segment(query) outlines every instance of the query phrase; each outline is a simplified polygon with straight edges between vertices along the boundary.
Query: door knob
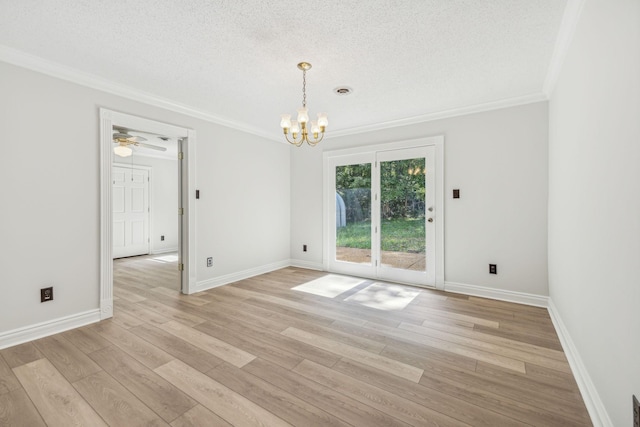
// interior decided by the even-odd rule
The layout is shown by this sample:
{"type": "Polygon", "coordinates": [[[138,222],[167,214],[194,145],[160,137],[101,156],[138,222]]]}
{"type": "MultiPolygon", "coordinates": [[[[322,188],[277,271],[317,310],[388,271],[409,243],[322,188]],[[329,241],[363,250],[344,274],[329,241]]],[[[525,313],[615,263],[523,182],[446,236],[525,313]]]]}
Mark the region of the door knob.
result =
{"type": "Polygon", "coordinates": [[[431,222],[429,223],[433,222],[433,218],[428,218],[428,222],[431,222]]]}

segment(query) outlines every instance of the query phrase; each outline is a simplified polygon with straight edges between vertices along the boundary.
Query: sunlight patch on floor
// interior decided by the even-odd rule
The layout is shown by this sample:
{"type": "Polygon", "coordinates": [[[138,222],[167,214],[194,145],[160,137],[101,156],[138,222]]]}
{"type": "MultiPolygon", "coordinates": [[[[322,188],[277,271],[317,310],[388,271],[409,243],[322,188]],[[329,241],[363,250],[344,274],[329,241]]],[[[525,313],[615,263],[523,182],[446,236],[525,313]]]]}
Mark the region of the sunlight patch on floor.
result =
{"type": "Polygon", "coordinates": [[[178,259],[178,255],[173,254],[175,255],[168,255],[151,258],[150,261],[165,263],[173,262],[177,262],[179,258],[178,259]]]}
{"type": "Polygon", "coordinates": [[[330,274],[322,277],[292,288],[292,290],[300,291],[316,295],[333,298],[365,282],[365,280],[363,279],[330,274]]]}
{"type": "Polygon", "coordinates": [[[421,292],[413,288],[397,285],[376,282],[351,296],[344,301],[355,302],[365,306],[382,310],[402,310],[421,292]]]}

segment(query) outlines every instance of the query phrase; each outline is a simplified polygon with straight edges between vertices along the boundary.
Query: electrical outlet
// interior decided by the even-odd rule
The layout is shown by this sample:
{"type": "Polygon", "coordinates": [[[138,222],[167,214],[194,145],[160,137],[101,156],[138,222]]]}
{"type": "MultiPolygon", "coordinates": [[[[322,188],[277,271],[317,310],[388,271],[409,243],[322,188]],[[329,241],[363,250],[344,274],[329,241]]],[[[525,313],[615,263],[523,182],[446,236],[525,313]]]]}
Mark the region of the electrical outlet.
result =
{"type": "Polygon", "coordinates": [[[636,397],[635,395],[632,396],[633,402],[633,426],[636,427],[640,427],[640,403],[636,397]]]}
{"type": "Polygon", "coordinates": [[[305,243],[303,246],[303,252],[307,252],[307,246],[305,243]]]}
{"type": "Polygon", "coordinates": [[[161,241],[164,241],[165,240],[165,236],[163,235],[161,235],[160,238],[161,241]]]}
{"type": "Polygon", "coordinates": [[[495,264],[489,264],[489,273],[492,274],[497,274],[497,265],[495,264]]]}
{"type": "Polygon", "coordinates": [[[208,257],[207,260],[207,267],[212,267],[213,265],[213,261],[212,257],[208,257]]]}
{"type": "Polygon", "coordinates": [[[39,291],[41,291],[41,303],[44,302],[53,300],[53,287],[49,287],[47,288],[43,288],[39,291]]]}

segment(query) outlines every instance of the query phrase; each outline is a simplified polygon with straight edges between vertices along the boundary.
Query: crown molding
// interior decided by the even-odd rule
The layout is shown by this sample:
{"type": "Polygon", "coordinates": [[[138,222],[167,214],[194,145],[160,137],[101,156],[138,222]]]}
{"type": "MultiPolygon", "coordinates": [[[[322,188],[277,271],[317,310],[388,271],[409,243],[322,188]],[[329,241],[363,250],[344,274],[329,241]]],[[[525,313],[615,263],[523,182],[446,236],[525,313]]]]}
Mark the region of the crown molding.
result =
{"type": "MultiPolygon", "coordinates": [[[[268,140],[288,144],[284,139],[273,133],[264,131],[248,125],[215,115],[205,111],[161,97],[124,85],[33,55],[0,44],[0,61],[41,73],[87,87],[199,119],[258,136],[268,140]]],[[[359,126],[329,132],[328,137],[338,137],[416,124],[459,116],[545,101],[549,99],[545,92],[511,98],[421,115],[369,125],[359,126]]],[[[581,5],[585,0],[569,0],[569,3],[579,2],[581,5]]]]}
{"type": "Polygon", "coordinates": [[[83,86],[175,112],[248,133],[273,141],[282,142],[272,134],[236,121],[221,117],[202,110],[161,97],[84,72],[13,48],[0,44],[0,61],[21,67],[74,83],[83,86]]]}
{"type": "Polygon", "coordinates": [[[547,73],[543,86],[543,93],[550,99],[558,79],[565,59],[574,36],[576,29],[585,1],[586,0],[568,0],[563,16],[547,73]]]}
{"type": "Polygon", "coordinates": [[[543,93],[534,93],[527,95],[484,103],[421,115],[411,117],[407,118],[350,128],[331,132],[330,137],[338,137],[398,127],[438,120],[488,111],[500,109],[544,101],[548,101],[548,97],[543,93]]]}

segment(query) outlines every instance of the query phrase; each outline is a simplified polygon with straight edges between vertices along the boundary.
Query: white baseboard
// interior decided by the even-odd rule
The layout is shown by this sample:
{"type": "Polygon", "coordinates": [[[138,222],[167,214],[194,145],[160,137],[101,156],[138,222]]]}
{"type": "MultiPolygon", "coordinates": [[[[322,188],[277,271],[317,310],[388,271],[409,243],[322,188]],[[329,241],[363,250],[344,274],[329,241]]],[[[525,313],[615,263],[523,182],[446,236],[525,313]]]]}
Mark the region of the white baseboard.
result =
{"type": "Polygon", "coordinates": [[[174,248],[156,249],[150,251],[149,255],[154,255],[167,253],[174,252],[178,252],[178,248],[176,247],[174,248]]]}
{"type": "Polygon", "coordinates": [[[467,284],[452,282],[445,282],[444,291],[493,299],[546,308],[548,305],[548,297],[540,295],[518,292],[467,284]]]}
{"type": "Polygon", "coordinates": [[[290,266],[290,260],[285,260],[283,261],[277,262],[242,271],[198,282],[193,292],[199,292],[221,286],[269,272],[290,266]]]}
{"type": "Polygon", "coordinates": [[[295,267],[309,269],[313,270],[324,271],[324,267],[323,263],[319,263],[302,260],[296,259],[291,259],[290,262],[290,266],[295,267]]]}
{"type": "Polygon", "coordinates": [[[594,427],[612,427],[613,425],[604,405],[600,398],[596,388],[592,381],[572,340],[570,335],[559,314],[553,300],[549,299],[548,304],[548,310],[553,324],[560,340],[562,347],[570,365],[571,369],[580,391],[594,427]]]}
{"type": "Polygon", "coordinates": [[[2,349],[69,330],[100,321],[100,310],[97,309],[88,311],[21,328],[16,329],[6,332],[0,333],[0,349],[2,349]]]}

